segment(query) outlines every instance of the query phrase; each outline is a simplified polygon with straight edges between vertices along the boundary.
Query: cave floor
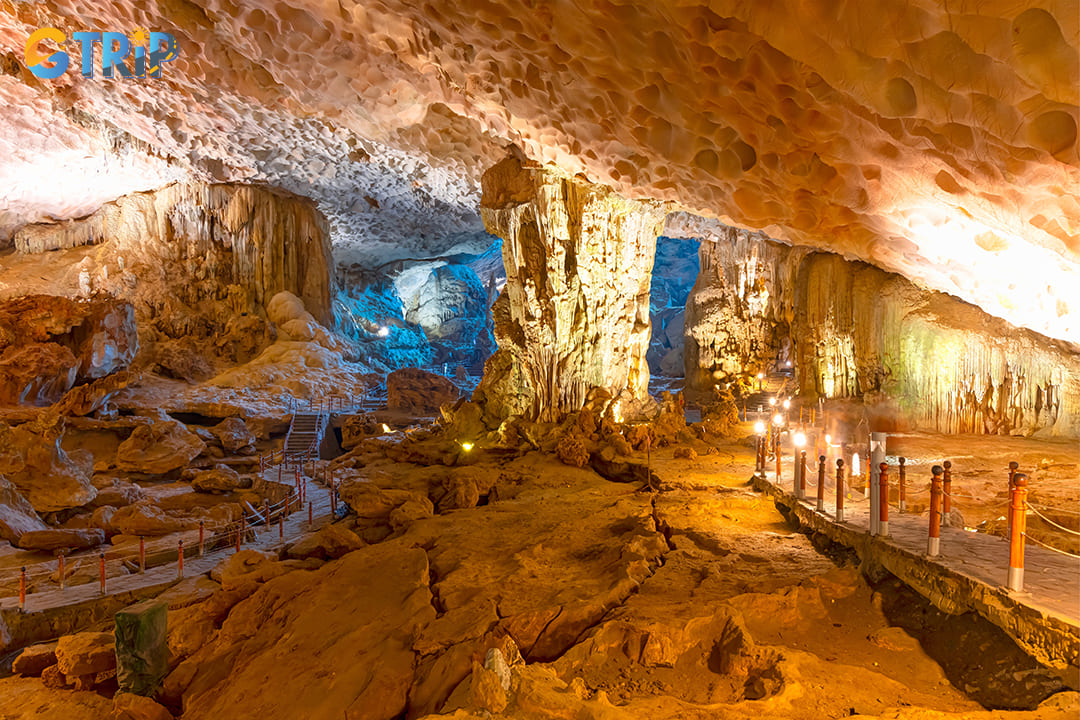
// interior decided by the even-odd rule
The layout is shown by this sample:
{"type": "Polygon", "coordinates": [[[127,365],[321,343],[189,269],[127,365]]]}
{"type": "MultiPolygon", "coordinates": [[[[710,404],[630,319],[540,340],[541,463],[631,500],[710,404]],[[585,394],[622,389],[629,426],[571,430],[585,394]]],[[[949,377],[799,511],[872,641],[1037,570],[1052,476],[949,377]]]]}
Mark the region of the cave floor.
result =
{"type": "MultiPolygon", "coordinates": [[[[423,717],[439,711],[458,718],[826,718],[856,715],[884,718],[1075,718],[1080,704],[1054,673],[1037,665],[992,625],[968,619],[925,631],[941,613],[889,582],[872,585],[859,573],[857,559],[837,547],[823,551],[789,525],[770,498],[754,492],[748,483],[754,455],[747,441],[695,444],[697,458],[676,457],[676,447],[654,449],[650,462],[662,485],[659,492],[608,480],[535,451],[518,457],[481,453],[463,470],[492,482],[487,504],[439,511],[385,527],[371,515],[349,517],[334,526],[365,537],[366,545],[335,560],[284,560],[245,552],[217,570],[209,600],[178,602],[170,615],[171,669],[160,699],[185,718],[364,717],[423,717]],[[983,650],[973,654],[943,652],[933,638],[983,650]],[[487,651],[498,646],[505,667],[487,651]],[[983,705],[1014,710],[990,712],[983,705]]],[[[107,688],[92,694],[46,688],[35,678],[0,679],[0,703],[5,717],[101,717],[112,708],[107,688]]],[[[446,484],[448,469],[419,462],[417,458],[370,458],[341,465],[343,475],[387,493],[446,484]]]]}

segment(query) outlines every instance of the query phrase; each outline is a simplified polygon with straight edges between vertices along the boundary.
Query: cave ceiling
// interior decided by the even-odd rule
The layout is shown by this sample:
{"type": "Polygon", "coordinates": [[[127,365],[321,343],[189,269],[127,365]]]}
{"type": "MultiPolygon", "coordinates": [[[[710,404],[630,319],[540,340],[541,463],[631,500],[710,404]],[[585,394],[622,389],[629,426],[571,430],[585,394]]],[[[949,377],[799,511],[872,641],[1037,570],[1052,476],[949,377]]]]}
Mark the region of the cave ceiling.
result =
{"type": "Polygon", "coordinates": [[[119,195],[189,179],[272,183],[315,198],[334,226],[336,259],[343,265],[436,254],[479,242],[479,176],[514,143],[529,156],[606,185],[625,196],[670,201],[673,208],[764,232],[782,241],[841,252],[975,303],[992,314],[1059,339],[1080,340],[1080,163],[1076,133],[1080,114],[1080,4],[1073,0],[804,0],[615,2],[611,1],[409,2],[171,0],[91,3],[0,0],[0,244],[24,223],[81,216],[119,195]],[[75,66],[56,80],[37,79],[24,65],[29,33],[47,25],[65,32],[158,30],[176,35],[180,52],[157,79],[84,79],[75,66]]]}

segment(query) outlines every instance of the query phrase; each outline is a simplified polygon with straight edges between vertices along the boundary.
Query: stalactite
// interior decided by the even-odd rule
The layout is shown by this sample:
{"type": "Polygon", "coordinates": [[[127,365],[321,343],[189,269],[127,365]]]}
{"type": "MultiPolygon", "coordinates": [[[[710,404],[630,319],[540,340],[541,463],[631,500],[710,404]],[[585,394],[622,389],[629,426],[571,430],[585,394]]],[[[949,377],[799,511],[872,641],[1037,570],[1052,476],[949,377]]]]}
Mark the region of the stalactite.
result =
{"type": "Polygon", "coordinates": [[[701,273],[687,304],[686,379],[690,389],[709,390],[716,381],[779,369],[779,349],[788,341],[793,347],[795,379],[802,393],[810,396],[861,397],[871,402],[894,401],[902,415],[920,427],[951,433],[1011,433],[1047,429],[1056,434],[1080,434],[1080,354],[1075,346],[1017,329],[957,299],[918,288],[900,276],[830,254],[804,252],[732,229],[701,244],[701,273]]]}

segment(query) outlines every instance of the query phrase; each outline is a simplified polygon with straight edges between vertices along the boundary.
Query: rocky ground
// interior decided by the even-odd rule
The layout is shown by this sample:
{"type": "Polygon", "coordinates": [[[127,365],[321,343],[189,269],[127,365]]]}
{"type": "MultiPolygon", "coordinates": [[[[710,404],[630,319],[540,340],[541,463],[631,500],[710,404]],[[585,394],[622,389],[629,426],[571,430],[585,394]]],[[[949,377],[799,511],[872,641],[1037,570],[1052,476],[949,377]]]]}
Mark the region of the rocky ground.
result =
{"type": "MultiPolygon", "coordinates": [[[[656,492],[640,481],[612,482],[591,468],[566,465],[551,452],[447,449],[447,442],[420,430],[396,441],[370,437],[333,462],[350,515],[278,555],[244,550],[211,573],[170,590],[170,671],[153,708],[119,693],[106,667],[93,683],[72,663],[94,657],[94,647],[112,647],[109,635],[66,641],[36,666],[25,659],[21,675],[0,679],[0,718],[101,718],[115,711],[115,717],[254,718],[419,718],[446,712],[457,718],[819,718],[857,716],[888,718],[1076,718],[1080,701],[1054,674],[1026,659],[1002,633],[974,617],[945,618],[897,583],[867,584],[850,556],[835,548],[819,549],[789,527],[774,506],[746,486],[753,452],[745,442],[690,440],[649,452],[656,492]]],[[[905,449],[913,459],[939,445],[932,437],[909,437],[905,449]]],[[[1052,456],[1050,445],[1031,452],[1069,463],[1068,453],[1052,456]]],[[[162,502],[171,494],[165,486],[156,490],[162,502]]]]}

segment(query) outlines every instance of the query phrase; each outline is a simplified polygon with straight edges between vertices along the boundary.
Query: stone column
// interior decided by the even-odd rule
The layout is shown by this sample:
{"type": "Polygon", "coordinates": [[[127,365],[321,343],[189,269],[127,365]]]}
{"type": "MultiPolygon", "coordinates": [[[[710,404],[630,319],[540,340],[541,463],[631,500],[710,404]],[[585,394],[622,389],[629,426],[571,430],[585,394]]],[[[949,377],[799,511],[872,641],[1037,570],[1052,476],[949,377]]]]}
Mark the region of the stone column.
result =
{"type": "Polygon", "coordinates": [[[659,203],[628,201],[601,186],[596,186],[554,170],[510,157],[488,170],[483,177],[482,215],[487,231],[502,238],[507,282],[494,307],[495,335],[500,348],[488,362],[476,398],[490,421],[520,415],[538,421],[554,421],[582,408],[590,396],[620,401],[620,414],[629,417],[646,397],[649,375],[645,358],[650,338],[649,295],[655,245],[667,211],[659,203]]]}

